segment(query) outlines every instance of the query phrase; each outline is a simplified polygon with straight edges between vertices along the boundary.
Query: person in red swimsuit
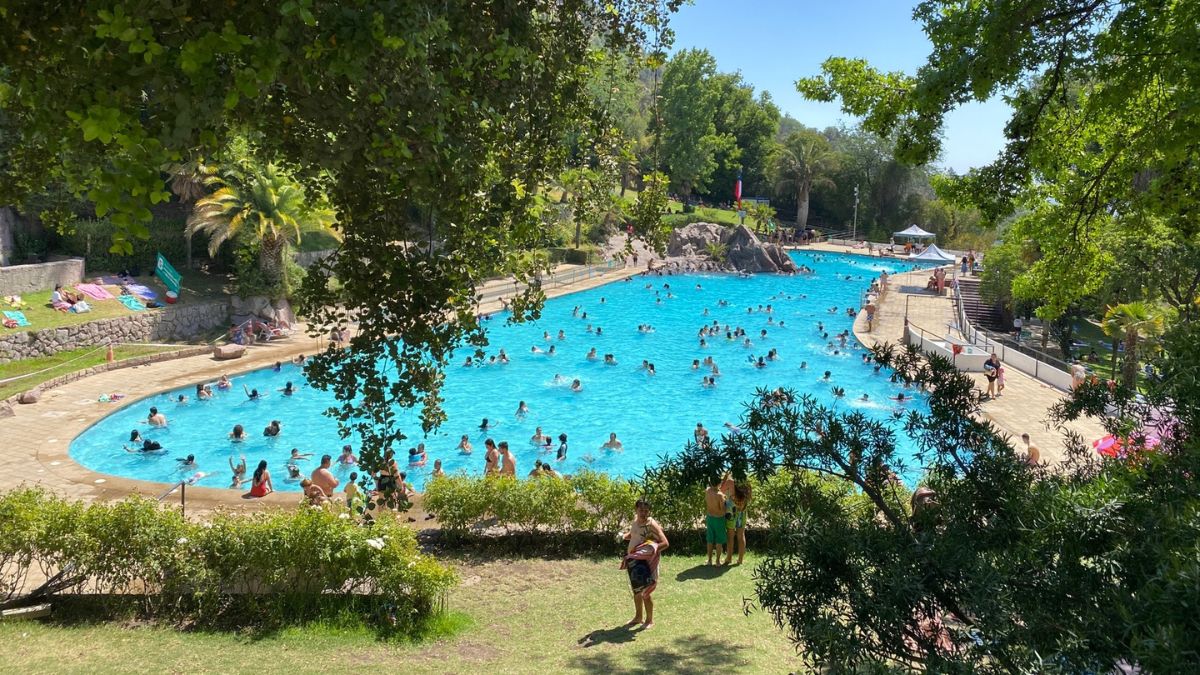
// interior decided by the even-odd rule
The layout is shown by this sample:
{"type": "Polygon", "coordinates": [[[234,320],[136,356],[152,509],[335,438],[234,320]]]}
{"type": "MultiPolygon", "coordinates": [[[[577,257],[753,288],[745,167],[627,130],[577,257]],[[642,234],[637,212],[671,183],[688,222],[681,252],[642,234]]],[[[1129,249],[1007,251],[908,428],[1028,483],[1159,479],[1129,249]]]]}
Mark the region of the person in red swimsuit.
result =
{"type": "Polygon", "coordinates": [[[267,469],[267,460],[261,460],[258,465],[253,475],[252,487],[249,493],[250,497],[262,497],[274,491],[269,471],[267,469]]]}

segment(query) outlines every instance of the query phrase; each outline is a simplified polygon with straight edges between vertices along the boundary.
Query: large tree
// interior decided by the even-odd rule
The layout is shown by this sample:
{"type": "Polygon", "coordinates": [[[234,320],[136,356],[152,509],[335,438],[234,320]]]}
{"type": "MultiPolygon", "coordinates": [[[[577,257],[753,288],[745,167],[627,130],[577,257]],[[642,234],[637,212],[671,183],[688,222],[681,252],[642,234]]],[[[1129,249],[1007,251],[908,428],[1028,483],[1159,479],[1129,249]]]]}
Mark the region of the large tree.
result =
{"type": "MultiPolygon", "coordinates": [[[[489,277],[510,273],[528,281],[534,268],[512,254],[543,236],[538,189],[567,167],[564,137],[595,122],[587,86],[598,50],[642,58],[642,47],[661,52],[670,38],[665,16],[680,0],[520,0],[504,3],[474,0],[436,5],[375,0],[341,3],[294,0],[230,3],[99,0],[49,4],[28,0],[8,3],[0,13],[0,98],[21,152],[22,188],[62,175],[120,229],[113,248],[128,251],[131,237],[145,236],[150,204],[169,198],[161,167],[198,155],[212,155],[231,134],[244,131],[261,140],[263,155],[291,168],[300,180],[325,179],[345,237],[337,255],[308,272],[302,298],[314,330],[356,319],[359,327],[349,351],[329,351],[310,361],[307,372],[314,385],[332,390],[341,403],[332,413],[364,438],[365,474],[378,466],[379,455],[403,436],[396,406],[420,407],[426,428],[440,422],[441,369],[457,346],[485,346],[486,334],[474,311],[477,285],[489,277]]],[[[512,303],[518,318],[529,315],[541,297],[536,283],[512,303]]]]}
{"type": "Polygon", "coordinates": [[[747,196],[768,196],[770,188],[767,171],[770,154],[775,145],[774,138],[779,122],[779,111],[768,92],[760,92],[756,97],[753,87],[743,81],[740,74],[720,73],[712,80],[718,94],[714,122],[717,133],[733,137],[734,144],[730,149],[736,148],[736,157],[720,157],[707,193],[711,201],[733,203],[735,183],[740,169],[743,179],[743,194],[747,196]]]}
{"type": "Polygon", "coordinates": [[[663,70],[661,94],[661,126],[656,127],[663,163],[674,187],[685,200],[695,191],[704,191],[718,165],[718,157],[728,161],[736,161],[740,155],[734,138],[728,134],[719,133],[715,123],[718,101],[718,88],[714,80],[716,76],[716,62],[706,50],[689,49],[678,52],[667,63],[663,70]]]}
{"type": "Polygon", "coordinates": [[[794,195],[796,202],[796,214],[795,227],[803,229],[807,224],[811,191],[816,185],[833,185],[830,175],[838,164],[839,158],[833,151],[826,139],[818,133],[810,131],[795,132],[776,148],[769,170],[777,193],[794,195]]]}

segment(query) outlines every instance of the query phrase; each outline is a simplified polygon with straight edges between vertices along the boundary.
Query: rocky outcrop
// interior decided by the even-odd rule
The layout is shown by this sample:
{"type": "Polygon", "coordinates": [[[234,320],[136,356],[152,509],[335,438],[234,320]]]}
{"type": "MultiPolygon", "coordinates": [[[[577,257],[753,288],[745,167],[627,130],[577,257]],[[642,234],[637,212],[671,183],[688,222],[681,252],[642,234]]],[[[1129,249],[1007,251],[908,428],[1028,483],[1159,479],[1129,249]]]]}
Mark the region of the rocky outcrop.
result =
{"type": "Polygon", "coordinates": [[[698,256],[707,257],[709,244],[718,243],[725,245],[727,262],[737,271],[784,273],[794,272],[798,269],[781,246],[761,242],[753,232],[742,225],[731,228],[712,223],[693,223],[672,232],[668,246],[668,255],[687,257],[698,256]]]}
{"type": "Polygon", "coordinates": [[[729,236],[730,232],[729,228],[714,223],[696,222],[677,229],[671,233],[668,244],[668,254],[672,257],[708,257],[708,245],[712,243],[724,243],[729,236]]]}
{"type": "Polygon", "coordinates": [[[264,296],[254,296],[246,298],[235,296],[231,298],[231,317],[233,322],[240,324],[252,318],[268,321],[286,321],[290,323],[295,323],[296,317],[287,299],[272,300],[264,296]]]}

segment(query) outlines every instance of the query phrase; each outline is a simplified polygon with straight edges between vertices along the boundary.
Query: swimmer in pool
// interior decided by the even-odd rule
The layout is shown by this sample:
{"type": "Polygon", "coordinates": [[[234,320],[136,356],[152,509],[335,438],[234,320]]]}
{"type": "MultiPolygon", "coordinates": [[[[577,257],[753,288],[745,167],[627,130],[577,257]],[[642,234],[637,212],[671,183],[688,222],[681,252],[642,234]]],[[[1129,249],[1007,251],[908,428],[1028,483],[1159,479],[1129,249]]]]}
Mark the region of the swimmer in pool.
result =
{"type": "Polygon", "coordinates": [[[279,435],[281,431],[281,423],[277,420],[272,420],[268,426],[264,428],[263,435],[267,437],[274,437],[279,435]]]}
{"type": "Polygon", "coordinates": [[[547,353],[548,356],[552,356],[556,355],[556,349],[554,345],[551,345],[547,353]]]}
{"type": "Polygon", "coordinates": [[[287,461],[288,464],[294,464],[300,461],[305,461],[312,457],[312,453],[302,453],[296,448],[292,448],[290,455],[287,461]]]}
{"type": "Polygon", "coordinates": [[[505,364],[509,363],[511,361],[502,347],[499,351],[497,358],[500,363],[505,364]]]}
{"type": "Polygon", "coordinates": [[[694,359],[692,363],[691,368],[693,370],[698,370],[700,365],[700,363],[698,359],[694,359]]]}
{"type": "Polygon", "coordinates": [[[869,394],[865,393],[861,396],[860,400],[864,402],[868,401],[869,399],[869,394]]]}
{"type": "Polygon", "coordinates": [[[598,326],[596,328],[596,335],[598,336],[602,334],[602,328],[598,326]]]}
{"type": "Polygon", "coordinates": [[[570,387],[573,392],[578,392],[582,391],[582,385],[580,379],[574,379],[570,387]]]}
{"type": "Polygon", "coordinates": [[[611,432],[609,438],[610,439],[599,447],[603,450],[618,452],[623,451],[623,443],[617,439],[616,432],[611,432]]]}
{"type": "Polygon", "coordinates": [[[485,432],[490,429],[495,427],[497,424],[496,422],[492,422],[487,418],[483,418],[481,423],[479,426],[479,430],[485,432]]]}
{"type": "Polygon", "coordinates": [[[147,422],[154,427],[167,427],[167,420],[165,416],[158,411],[157,407],[150,407],[147,422]]]}
{"type": "Polygon", "coordinates": [[[807,367],[807,363],[806,361],[802,361],[802,362],[800,365],[800,369],[806,369],[807,367]]]}
{"type": "Polygon", "coordinates": [[[829,381],[831,377],[831,371],[826,371],[824,372],[822,380],[829,381]]]}
{"type": "Polygon", "coordinates": [[[195,468],[197,465],[194,454],[190,454],[185,458],[175,458],[178,463],[177,470],[180,471],[189,470],[195,468]]]}
{"type": "Polygon", "coordinates": [[[529,409],[524,400],[520,401],[517,409],[514,415],[519,419],[524,419],[525,417],[529,413],[529,409]]]}
{"type": "Polygon", "coordinates": [[[285,396],[292,396],[295,392],[295,390],[292,382],[287,381],[284,388],[280,390],[285,396]]]}
{"type": "Polygon", "coordinates": [[[343,446],[342,451],[337,460],[339,465],[347,466],[357,464],[358,459],[353,453],[351,445],[347,444],[343,446]]]}
{"type": "Polygon", "coordinates": [[[232,440],[236,442],[240,442],[245,440],[245,434],[243,426],[237,423],[233,428],[231,432],[228,437],[232,440]]]}
{"type": "Polygon", "coordinates": [[[613,354],[609,353],[605,355],[604,360],[605,365],[615,366],[617,363],[613,354]]]}
{"type": "Polygon", "coordinates": [[[177,398],[177,404],[181,405],[188,403],[188,399],[186,395],[180,394],[177,398]]]}
{"type": "Polygon", "coordinates": [[[465,455],[469,455],[472,453],[473,449],[467,434],[463,434],[457,447],[459,451],[459,454],[465,455]]]}
{"type": "Polygon", "coordinates": [[[586,355],[586,359],[590,361],[594,361],[599,358],[595,347],[592,347],[586,355]]]}
{"type": "Polygon", "coordinates": [[[263,397],[262,396],[257,389],[250,389],[245,385],[243,385],[245,392],[247,396],[250,401],[256,401],[263,397]]]}
{"type": "Polygon", "coordinates": [[[230,380],[227,375],[223,375],[219,379],[217,383],[217,388],[222,390],[226,390],[231,389],[232,385],[230,380]]]}
{"type": "Polygon", "coordinates": [[[165,452],[165,450],[159,442],[149,439],[139,439],[141,446],[135,443],[133,447],[127,445],[123,445],[124,451],[132,453],[148,453],[165,452]]]}
{"type": "Polygon", "coordinates": [[[531,353],[536,354],[540,354],[545,353],[535,345],[531,347],[531,353]]]}
{"type": "Polygon", "coordinates": [[[461,365],[464,367],[471,367],[473,364],[473,360],[471,356],[467,356],[464,361],[465,362],[461,365]]]}
{"type": "Polygon", "coordinates": [[[558,436],[559,446],[557,450],[556,461],[562,461],[567,458],[568,450],[568,438],[566,433],[562,433],[558,436]]]}
{"type": "Polygon", "coordinates": [[[245,476],[247,469],[245,454],[240,456],[240,461],[235,463],[232,455],[227,459],[232,472],[231,488],[238,488],[248,480],[245,476]]]}

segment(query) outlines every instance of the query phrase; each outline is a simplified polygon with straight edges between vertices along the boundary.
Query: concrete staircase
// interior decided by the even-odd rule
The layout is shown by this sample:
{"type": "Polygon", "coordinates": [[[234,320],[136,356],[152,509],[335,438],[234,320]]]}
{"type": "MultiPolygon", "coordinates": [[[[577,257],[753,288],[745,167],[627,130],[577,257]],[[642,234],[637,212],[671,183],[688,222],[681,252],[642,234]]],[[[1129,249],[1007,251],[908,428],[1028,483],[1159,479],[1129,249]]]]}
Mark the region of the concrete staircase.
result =
{"type": "Polygon", "coordinates": [[[1012,332],[1011,322],[1006,321],[999,309],[993,304],[982,299],[979,292],[979,278],[959,275],[958,279],[963,308],[971,324],[979,329],[1002,333],[1012,332]]]}

